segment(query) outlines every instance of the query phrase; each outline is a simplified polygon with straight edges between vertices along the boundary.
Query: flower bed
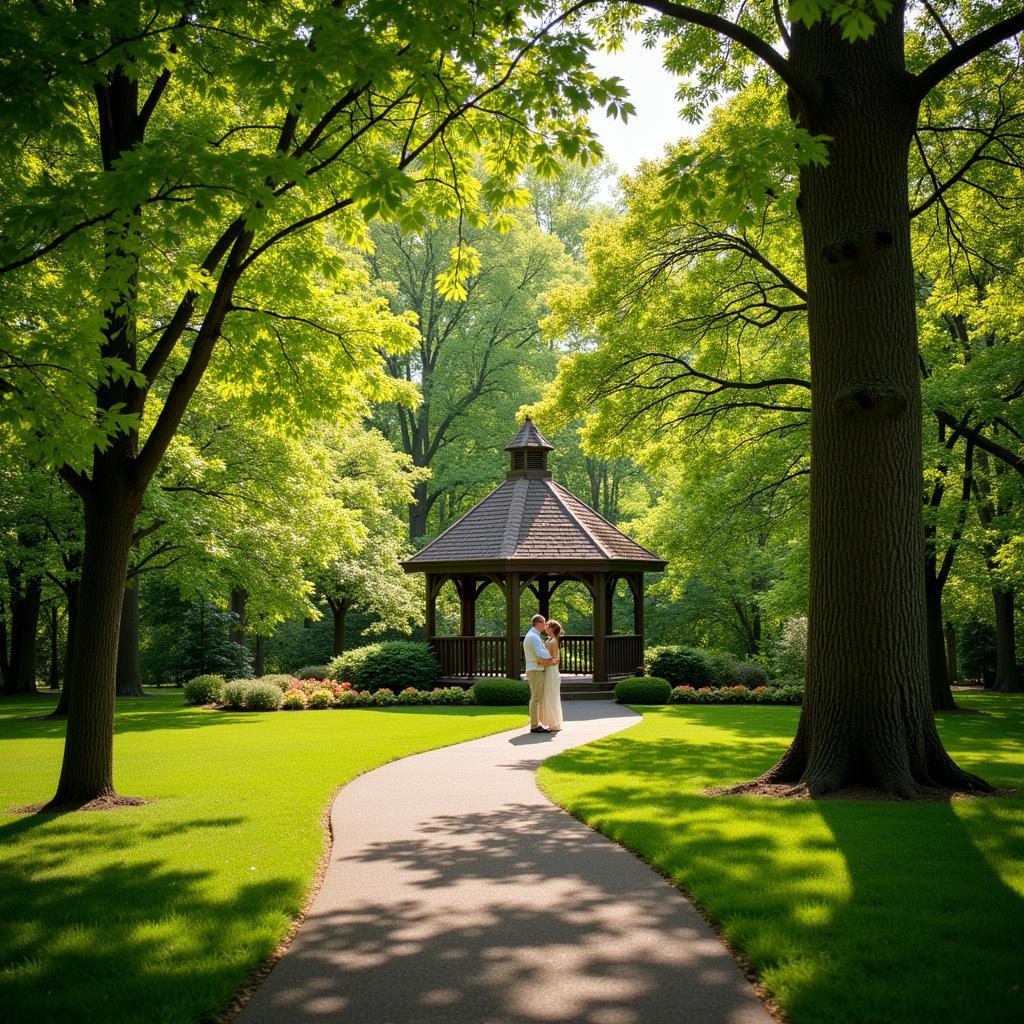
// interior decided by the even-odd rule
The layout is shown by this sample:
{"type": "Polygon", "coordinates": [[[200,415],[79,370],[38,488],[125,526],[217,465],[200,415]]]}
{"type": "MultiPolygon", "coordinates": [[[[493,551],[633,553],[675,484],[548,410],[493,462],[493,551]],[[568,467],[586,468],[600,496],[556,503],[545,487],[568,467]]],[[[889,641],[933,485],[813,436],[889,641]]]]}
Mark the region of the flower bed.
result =
{"type": "Polygon", "coordinates": [[[671,692],[671,702],[678,704],[747,704],[798,705],[802,703],[803,685],[795,683],[782,683],[774,685],[751,688],[743,685],[720,687],[701,686],[696,688],[688,685],[675,686],[671,692]]]}

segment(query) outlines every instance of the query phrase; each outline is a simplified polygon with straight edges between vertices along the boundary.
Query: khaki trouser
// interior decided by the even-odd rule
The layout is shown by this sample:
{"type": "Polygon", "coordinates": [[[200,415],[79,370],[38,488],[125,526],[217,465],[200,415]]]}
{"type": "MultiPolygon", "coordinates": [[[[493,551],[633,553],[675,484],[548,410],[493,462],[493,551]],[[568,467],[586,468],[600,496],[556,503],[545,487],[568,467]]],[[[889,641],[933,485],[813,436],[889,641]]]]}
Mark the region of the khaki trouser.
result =
{"type": "Polygon", "coordinates": [[[543,693],[545,674],[545,668],[533,670],[527,670],[526,674],[530,689],[529,711],[531,728],[540,724],[539,711],[543,693]]]}

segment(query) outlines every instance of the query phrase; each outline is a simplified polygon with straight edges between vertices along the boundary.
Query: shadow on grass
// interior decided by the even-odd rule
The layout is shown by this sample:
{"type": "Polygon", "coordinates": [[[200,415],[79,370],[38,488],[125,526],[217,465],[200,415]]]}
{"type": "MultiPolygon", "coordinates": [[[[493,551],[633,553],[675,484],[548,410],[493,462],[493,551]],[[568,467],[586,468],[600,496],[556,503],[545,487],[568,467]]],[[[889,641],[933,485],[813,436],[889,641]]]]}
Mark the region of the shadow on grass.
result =
{"type": "MultiPolygon", "coordinates": [[[[1024,1019],[1024,966],[1015,937],[1024,932],[1024,899],[1008,881],[1024,869],[1024,801],[1018,798],[945,803],[786,801],[700,795],[708,784],[725,785],[756,776],[772,765],[786,744],[757,735],[765,720],[715,715],[716,708],[683,717],[673,737],[662,721],[654,735],[635,730],[549,760],[544,773],[556,798],[562,784],[570,810],[644,857],[687,890],[756,966],[795,1024],[860,1024],[902,1022],[1001,1024],[1024,1019]],[[697,744],[687,742],[686,719],[699,727],[697,744]]],[[[951,750],[981,748],[998,758],[1017,753],[1014,766],[977,757],[972,766],[1000,784],[1021,786],[1024,767],[1019,740],[1003,731],[1021,718],[1009,707],[992,715],[949,717],[940,726],[951,750]]]]}
{"type": "MultiPolygon", "coordinates": [[[[124,867],[117,855],[120,844],[104,822],[79,815],[42,815],[0,825],[0,845],[7,852],[0,865],[0,912],[4,933],[0,981],[6,1022],[126,1019],[123,1008],[136,1006],[138,1020],[191,1022],[209,1010],[211,990],[226,1004],[246,973],[273,950],[274,927],[282,914],[293,914],[304,896],[298,884],[275,877],[242,885],[230,899],[218,900],[206,890],[209,873],[154,858],[124,867]],[[75,874],[73,860],[98,855],[107,865],[75,874]],[[12,840],[31,827],[36,834],[21,856],[12,840]],[[254,934],[266,940],[241,963],[238,954],[254,934]]],[[[200,834],[208,830],[234,827],[240,817],[196,818],[134,831],[131,839],[140,843],[159,839],[170,831],[200,834]]]]}

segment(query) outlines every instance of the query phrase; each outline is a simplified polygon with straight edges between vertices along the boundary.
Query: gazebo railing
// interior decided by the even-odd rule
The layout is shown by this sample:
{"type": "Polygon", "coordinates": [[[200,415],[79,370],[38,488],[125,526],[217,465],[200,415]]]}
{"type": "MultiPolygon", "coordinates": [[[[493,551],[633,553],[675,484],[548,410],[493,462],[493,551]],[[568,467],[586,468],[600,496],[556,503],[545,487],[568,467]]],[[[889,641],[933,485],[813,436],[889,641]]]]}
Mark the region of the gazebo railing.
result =
{"type": "Polygon", "coordinates": [[[643,662],[643,637],[635,634],[614,634],[606,637],[606,653],[607,671],[609,676],[632,676],[642,670],[643,662]]]}
{"type": "MultiPolygon", "coordinates": [[[[437,636],[429,638],[438,655],[444,676],[450,678],[503,677],[506,672],[506,638],[501,636],[437,636]]],[[[632,634],[606,636],[606,671],[609,676],[629,676],[635,674],[643,664],[643,640],[641,636],[632,634]]],[[[592,675],[594,670],[594,639],[592,635],[563,635],[561,643],[560,668],[563,675],[592,675]]]]}

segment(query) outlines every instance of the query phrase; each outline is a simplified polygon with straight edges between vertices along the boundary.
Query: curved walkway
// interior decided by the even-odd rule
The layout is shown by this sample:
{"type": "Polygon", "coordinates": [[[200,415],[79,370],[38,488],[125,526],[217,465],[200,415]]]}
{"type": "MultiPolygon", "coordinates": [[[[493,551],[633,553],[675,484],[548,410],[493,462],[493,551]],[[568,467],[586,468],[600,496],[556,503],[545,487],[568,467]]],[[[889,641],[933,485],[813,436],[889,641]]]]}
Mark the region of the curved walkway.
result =
{"type": "Polygon", "coordinates": [[[507,732],[399,760],[357,778],[340,792],[332,808],[334,844],[323,887],[288,950],[239,1015],[239,1024],[298,1024],[333,1021],[360,1024],[529,1024],[536,1021],[610,1024],[769,1024],[771,1019],[723,944],[679,892],[635,857],[551,804],[535,786],[535,768],[551,754],[612,734],[640,721],[634,712],[609,702],[567,702],[565,731],[549,736],[507,732]]]}

